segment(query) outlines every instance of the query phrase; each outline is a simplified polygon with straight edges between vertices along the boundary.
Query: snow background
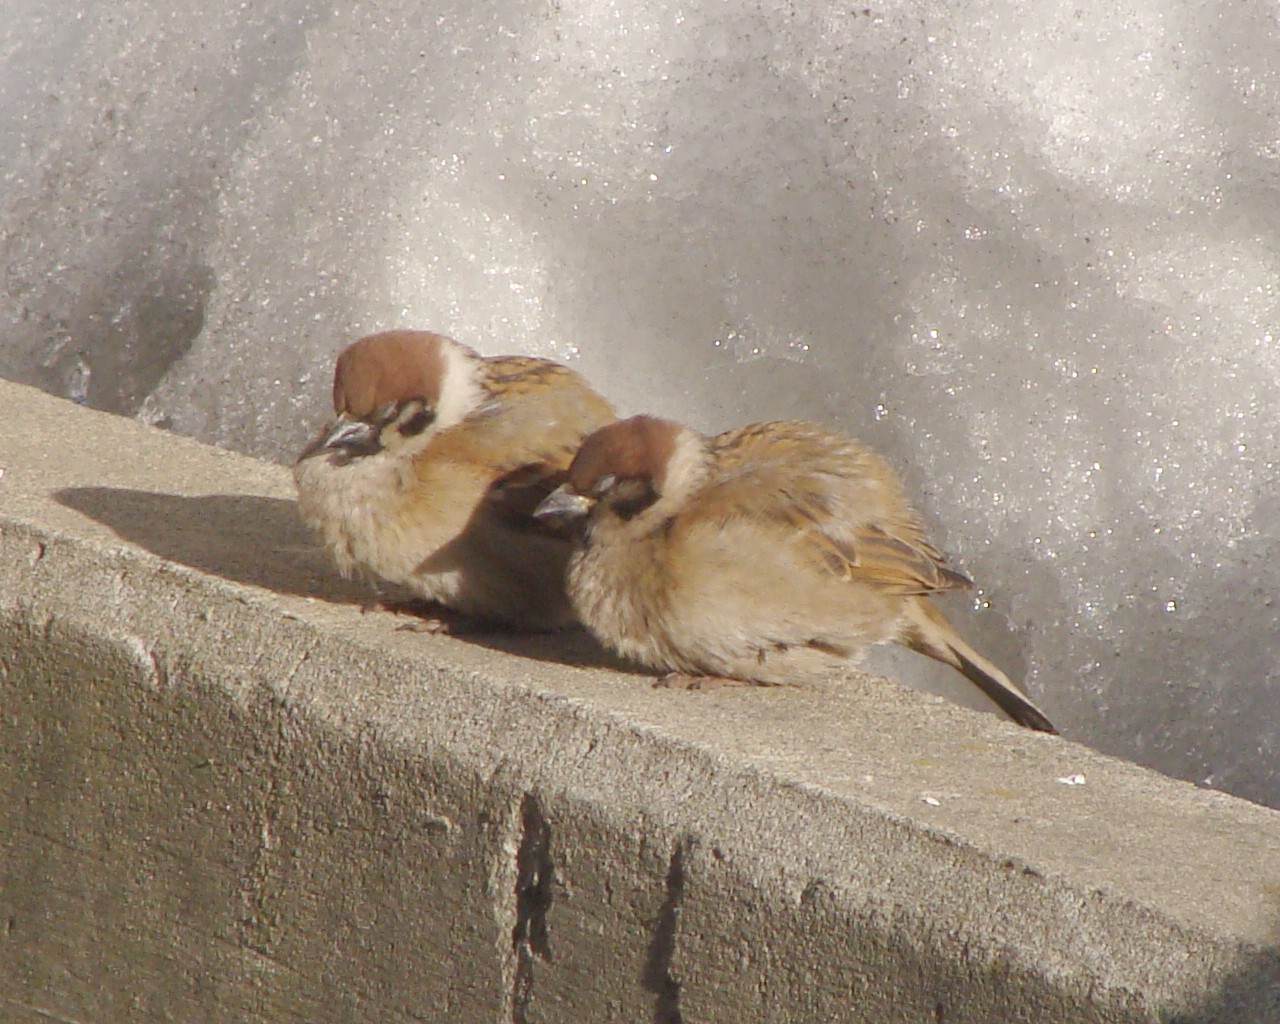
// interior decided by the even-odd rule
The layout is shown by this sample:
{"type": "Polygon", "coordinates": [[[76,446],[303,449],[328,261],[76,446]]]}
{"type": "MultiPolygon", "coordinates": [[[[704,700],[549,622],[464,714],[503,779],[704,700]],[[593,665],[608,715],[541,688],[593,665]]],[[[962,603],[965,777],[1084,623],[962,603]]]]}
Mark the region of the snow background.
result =
{"type": "MultiPolygon", "coordinates": [[[[656,411],[710,431],[764,418],[812,418],[877,446],[901,471],[941,544],[982,589],[947,606],[964,634],[1027,687],[1068,735],[1175,775],[1280,807],[1277,456],[1280,367],[1280,8],[1248,0],[1230,5],[1132,0],[1104,10],[1037,0],[922,0],[866,6],[711,0],[377,0],[341,5],[312,0],[248,0],[226,10],[145,0],[8,0],[0,51],[0,375],[240,450],[287,462],[325,415],[333,354],[358,334],[399,325],[439,329],[492,354],[518,351],[560,358],[584,371],[625,412],[656,411]]],[[[921,658],[892,668],[928,686],[921,658]]]]}

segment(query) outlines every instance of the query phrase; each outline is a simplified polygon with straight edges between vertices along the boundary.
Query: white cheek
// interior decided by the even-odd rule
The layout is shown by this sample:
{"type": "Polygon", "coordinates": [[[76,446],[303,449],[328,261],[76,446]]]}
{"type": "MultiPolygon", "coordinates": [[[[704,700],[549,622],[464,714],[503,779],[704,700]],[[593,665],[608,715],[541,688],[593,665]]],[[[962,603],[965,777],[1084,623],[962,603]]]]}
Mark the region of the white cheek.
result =
{"type": "Polygon", "coordinates": [[[445,364],[440,387],[440,396],[436,411],[436,419],[431,430],[425,434],[432,435],[454,426],[479,407],[483,399],[483,390],[480,383],[480,372],[482,364],[478,358],[467,350],[453,345],[445,345],[442,350],[445,364]]]}
{"type": "Polygon", "coordinates": [[[685,429],[677,435],[674,448],[668,462],[662,489],[664,502],[674,506],[680,505],[705,479],[708,455],[704,438],[693,431],[685,429]]]}

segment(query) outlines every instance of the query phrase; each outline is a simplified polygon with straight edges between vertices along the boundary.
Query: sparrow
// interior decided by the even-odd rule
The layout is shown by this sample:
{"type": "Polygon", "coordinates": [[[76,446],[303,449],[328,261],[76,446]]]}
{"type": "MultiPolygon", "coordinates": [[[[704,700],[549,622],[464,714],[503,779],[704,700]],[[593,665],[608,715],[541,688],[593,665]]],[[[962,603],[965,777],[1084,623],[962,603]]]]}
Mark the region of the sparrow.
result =
{"type": "Polygon", "coordinates": [[[334,417],[300,455],[294,468],[299,512],[344,576],[362,576],[376,586],[390,584],[473,620],[531,630],[554,630],[575,621],[563,584],[571,543],[566,533],[531,513],[561,480],[584,436],[616,418],[612,406],[574,371],[553,361],[519,355],[486,357],[456,340],[425,331],[395,330],[360,338],[341,352],[336,363],[333,388],[334,417]]]}
{"type": "Polygon", "coordinates": [[[1018,723],[1031,729],[1056,733],[1053,724],[1002,671],[966,643],[931,600],[934,594],[973,586],[930,543],[893,470],[867,447],[816,425],[800,422],[762,422],[708,437],[670,420],[638,415],[603,427],[586,438],[568,469],[567,480],[538,505],[535,516],[576,517],[580,525],[566,585],[579,619],[609,648],[639,664],[685,677],[706,676],[768,684],[800,683],[826,677],[856,662],[871,644],[899,643],[957,669],[1018,723]]]}

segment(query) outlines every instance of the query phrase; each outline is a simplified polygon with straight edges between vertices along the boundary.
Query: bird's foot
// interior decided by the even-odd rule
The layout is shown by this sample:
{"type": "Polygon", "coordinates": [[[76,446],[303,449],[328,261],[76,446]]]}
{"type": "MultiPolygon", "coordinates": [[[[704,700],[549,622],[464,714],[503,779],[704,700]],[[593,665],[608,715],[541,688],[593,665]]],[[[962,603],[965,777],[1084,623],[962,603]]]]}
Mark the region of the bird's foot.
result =
{"type": "Polygon", "coordinates": [[[409,621],[399,623],[394,627],[397,631],[456,636],[494,632],[497,627],[492,623],[455,610],[437,602],[420,598],[401,600],[380,600],[362,607],[362,612],[381,611],[407,617],[409,621]]]}
{"type": "Polygon", "coordinates": [[[734,686],[749,686],[754,684],[747,681],[729,677],[710,675],[694,675],[685,673],[673,672],[660,677],[653,684],[653,688],[692,691],[705,691],[734,686]]]}

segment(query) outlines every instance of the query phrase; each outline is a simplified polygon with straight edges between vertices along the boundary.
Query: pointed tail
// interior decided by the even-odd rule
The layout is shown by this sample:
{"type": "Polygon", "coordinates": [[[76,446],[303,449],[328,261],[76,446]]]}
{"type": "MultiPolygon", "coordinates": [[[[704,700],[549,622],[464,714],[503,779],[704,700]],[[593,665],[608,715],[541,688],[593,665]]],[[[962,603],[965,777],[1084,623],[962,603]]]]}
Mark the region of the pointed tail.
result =
{"type": "Polygon", "coordinates": [[[1018,724],[1034,730],[1057,734],[1057,730],[1042,711],[997,667],[968,645],[945,617],[927,597],[920,596],[909,608],[907,625],[900,642],[909,648],[955,668],[977,686],[1018,724]]]}

